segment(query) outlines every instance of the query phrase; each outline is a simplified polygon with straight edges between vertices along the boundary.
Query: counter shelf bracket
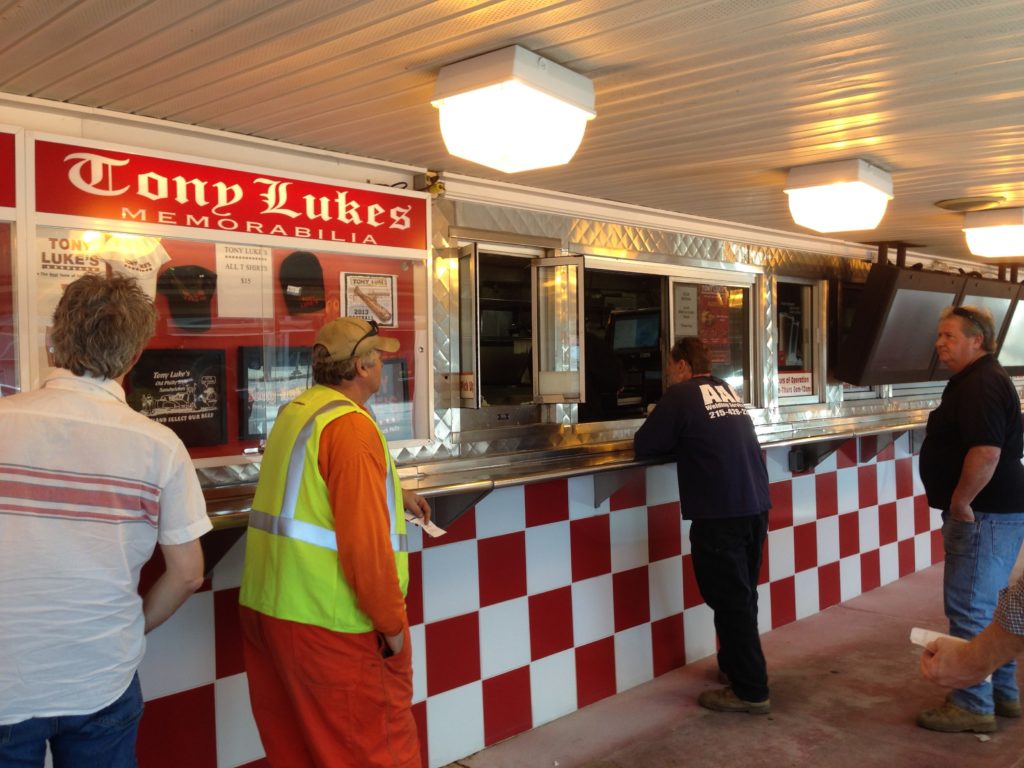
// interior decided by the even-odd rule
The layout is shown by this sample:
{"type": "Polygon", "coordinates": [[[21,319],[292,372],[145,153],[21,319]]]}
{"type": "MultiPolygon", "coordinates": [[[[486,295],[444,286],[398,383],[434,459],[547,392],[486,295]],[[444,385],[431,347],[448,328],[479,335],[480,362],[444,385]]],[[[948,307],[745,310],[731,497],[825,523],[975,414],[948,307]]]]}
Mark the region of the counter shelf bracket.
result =
{"type": "Polygon", "coordinates": [[[447,529],[466,512],[477,504],[489,494],[493,488],[489,487],[433,496],[427,493],[423,494],[428,499],[432,509],[431,520],[442,528],[447,529]]]}
{"type": "Polygon", "coordinates": [[[879,455],[893,444],[907,430],[900,430],[871,435],[863,435],[858,438],[858,459],[860,464],[864,464],[870,461],[879,455]]]}
{"type": "Polygon", "coordinates": [[[240,526],[215,528],[200,538],[200,544],[203,551],[205,578],[211,577],[215,567],[227,553],[241,538],[247,529],[244,525],[240,526]]]}
{"type": "Polygon", "coordinates": [[[615,493],[633,481],[642,480],[645,470],[633,467],[603,472],[598,472],[593,475],[594,489],[594,509],[598,508],[615,493]]]}
{"type": "Polygon", "coordinates": [[[788,467],[791,472],[805,472],[813,469],[851,438],[845,436],[841,438],[829,440],[823,440],[791,447],[788,456],[788,467]]]}
{"type": "Polygon", "coordinates": [[[922,427],[917,429],[913,429],[908,431],[909,439],[909,450],[911,455],[918,455],[925,438],[925,431],[922,427]]]}

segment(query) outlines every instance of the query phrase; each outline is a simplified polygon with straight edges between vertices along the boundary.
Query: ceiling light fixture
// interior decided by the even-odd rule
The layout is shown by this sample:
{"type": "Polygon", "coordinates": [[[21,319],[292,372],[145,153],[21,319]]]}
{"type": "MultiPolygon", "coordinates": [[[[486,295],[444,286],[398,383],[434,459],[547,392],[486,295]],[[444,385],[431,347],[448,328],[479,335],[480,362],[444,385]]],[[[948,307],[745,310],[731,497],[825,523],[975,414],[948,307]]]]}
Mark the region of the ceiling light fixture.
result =
{"type": "Polygon", "coordinates": [[[892,179],[889,173],[861,159],[853,159],[791,168],[785,190],[788,196],[791,215],[797,224],[823,233],[874,229],[882,219],[888,203],[893,197],[892,179]]]}
{"type": "Polygon", "coordinates": [[[566,164],[572,158],[581,142],[587,122],[595,117],[593,84],[591,80],[519,46],[510,47],[443,67],[438,75],[432,105],[439,109],[441,131],[448,151],[453,155],[509,173],[566,164]]]}
{"type": "Polygon", "coordinates": [[[965,214],[963,229],[970,252],[975,256],[990,257],[1015,257],[1024,256],[1024,207],[1014,207],[970,212],[965,214]]]}

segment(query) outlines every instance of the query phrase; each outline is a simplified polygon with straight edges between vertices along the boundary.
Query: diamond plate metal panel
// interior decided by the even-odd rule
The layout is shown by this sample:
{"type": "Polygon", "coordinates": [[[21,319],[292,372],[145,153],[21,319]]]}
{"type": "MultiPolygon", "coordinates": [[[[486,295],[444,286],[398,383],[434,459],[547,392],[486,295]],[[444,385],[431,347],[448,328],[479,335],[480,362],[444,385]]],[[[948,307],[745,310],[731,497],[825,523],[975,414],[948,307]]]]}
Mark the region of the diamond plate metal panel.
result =
{"type": "Polygon", "coordinates": [[[831,414],[836,416],[840,415],[844,403],[843,394],[843,388],[841,384],[826,383],[825,388],[825,402],[831,414]]]}
{"type": "Polygon", "coordinates": [[[456,205],[456,214],[453,224],[461,227],[525,235],[533,237],[546,237],[560,240],[565,245],[568,241],[567,236],[572,220],[568,216],[460,201],[456,205]]]}
{"type": "Polygon", "coordinates": [[[705,261],[722,261],[724,257],[723,243],[715,239],[653,229],[585,219],[575,219],[569,237],[572,249],[586,251],[588,246],[634,254],[662,254],[683,259],[695,259],[705,261]]]}
{"type": "Polygon", "coordinates": [[[775,351],[778,343],[775,319],[775,269],[769,264],[765,264],[765,272],[762,279],[756,285],[760,287],[758,302],[761,309],[760,319],[762,330],[762,343],[760,359],[761,367],[762,403],[767,423],[777,423],[780,419],[778,387],[777,355],[775,351]]]}

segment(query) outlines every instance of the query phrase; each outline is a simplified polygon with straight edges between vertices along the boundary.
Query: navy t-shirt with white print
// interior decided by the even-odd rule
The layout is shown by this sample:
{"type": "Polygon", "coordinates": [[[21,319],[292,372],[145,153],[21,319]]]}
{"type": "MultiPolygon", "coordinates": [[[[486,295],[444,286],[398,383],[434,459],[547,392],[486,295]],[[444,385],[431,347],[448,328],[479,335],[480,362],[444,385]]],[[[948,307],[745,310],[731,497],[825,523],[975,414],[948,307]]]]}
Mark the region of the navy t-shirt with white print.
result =
{"type": "Polygon", "coordinates": [[[676,459],[682,516],[686,519],[736,517],[763,513],[771,509],[767,471],[753,424],[740,398],[728,384],[714,376],[698,376],[668,388],[654,410],[635,435],[634,445],[637,458],[674,454],[676,459]]]}

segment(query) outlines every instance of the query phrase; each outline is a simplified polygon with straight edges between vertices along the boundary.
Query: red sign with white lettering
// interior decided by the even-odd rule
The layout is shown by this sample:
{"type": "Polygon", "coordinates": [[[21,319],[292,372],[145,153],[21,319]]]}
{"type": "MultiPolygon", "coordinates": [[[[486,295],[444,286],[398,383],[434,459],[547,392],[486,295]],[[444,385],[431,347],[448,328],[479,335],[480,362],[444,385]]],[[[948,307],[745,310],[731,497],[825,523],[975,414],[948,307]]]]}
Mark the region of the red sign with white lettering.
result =
{"type": "Polygon", "coordinates": [[[14,134],[0,132],[0,207],[14,207],[16,203],[15,192],[15,138],[14,134]]]}
{"type": "Polygon", "coordinates": [[[36,203],[38,212],[92,217],[141,224],[156,224],[357,244],[419,249],[427,248],[427,199],[420,197],[316,182],[140,155],[111,149],[99,149],[46,141],[35,141],[36,203]]]}

